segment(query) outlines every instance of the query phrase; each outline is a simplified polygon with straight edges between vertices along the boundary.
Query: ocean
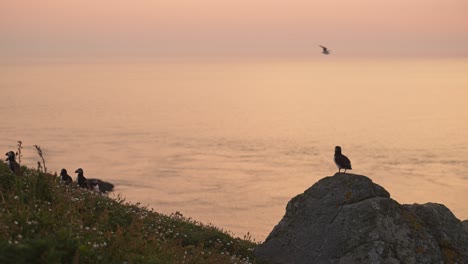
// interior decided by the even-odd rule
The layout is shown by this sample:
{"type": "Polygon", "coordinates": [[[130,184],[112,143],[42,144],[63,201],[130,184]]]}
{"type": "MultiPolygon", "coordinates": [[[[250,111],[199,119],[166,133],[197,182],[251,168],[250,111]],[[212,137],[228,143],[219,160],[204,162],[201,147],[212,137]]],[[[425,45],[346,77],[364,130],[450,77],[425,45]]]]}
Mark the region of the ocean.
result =
{"type": "Polygon", "coordinates": [[[53,172],[65,167],[72,177],[76,168],[83,168],[85,177],[104,179],[117,185],[113,195],[121,194],[127,201],[138,202],[159,212],[169,214],[176,211],[205,223],[211,223],[242,237],[248,232],[258,241],[263,241],[283,215],[287,202],[323,177],[334,175],[338,171],[333,161],[334,147],[340,145],[354,167],[350,172],[367,176],[390,192],[392,198],[401,203],[418,203],[433,202],[445,204],[460,220],[468,219],[468,106],[468,59],[420,58],[388,59],[342,59],[331,56],[307,59],[179,59],[74,61],[70,60],[13,61],[0,63],[0,147],[4,152],[15,150],[18,139],[24,143],[22,163],[35,168],[39,158],[32,146],[36,144],[42,147],[48,170],[53,172]]]}

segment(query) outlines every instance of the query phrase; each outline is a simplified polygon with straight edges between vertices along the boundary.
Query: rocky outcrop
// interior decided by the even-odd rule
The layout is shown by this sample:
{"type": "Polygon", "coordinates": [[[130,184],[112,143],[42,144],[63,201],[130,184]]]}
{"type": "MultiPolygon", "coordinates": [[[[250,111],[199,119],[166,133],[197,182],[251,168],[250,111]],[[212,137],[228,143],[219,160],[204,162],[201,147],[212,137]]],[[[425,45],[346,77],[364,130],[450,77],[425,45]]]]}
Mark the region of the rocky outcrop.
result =
{"type": "Polygon", "coordinates": [[[338,173],[333,176],[322,179],[303,193],[295,197],[288,203],[285,215],[263,243],[254,250],[258,259],[274,264],[290,263],[303,264],[337,263],[341,264],[364,263],[386,264],[409,263],[468,263],[468,234],[464,232],[462,223],[444,206],[439,204],[409,205],[402,205],[390,198],[390,194],[382,187],[374,183],[369,178],[359,175],[338,173]]]}
{"type": "Polygon", "coordinates": [[[423,222],[424,226],[432,237],[434,237],[438,244],[442,254],[445,263],[468,263],[468,237],[464,230],[462,222],[456,218],[448,208],[441,204],[431,203],[427,203],[422,205],[418,204],[408,205],[403,205],[408,209],[417,215],[423,222]],[[464,259],[465,259],[465,262],[459,262],[464,259]]]}
{"type": "Polygon", "coordinates": [[[467,232],[468,234],[468,220],[464,220],[462,223],[463,227],[466,233],[467,232]]]}

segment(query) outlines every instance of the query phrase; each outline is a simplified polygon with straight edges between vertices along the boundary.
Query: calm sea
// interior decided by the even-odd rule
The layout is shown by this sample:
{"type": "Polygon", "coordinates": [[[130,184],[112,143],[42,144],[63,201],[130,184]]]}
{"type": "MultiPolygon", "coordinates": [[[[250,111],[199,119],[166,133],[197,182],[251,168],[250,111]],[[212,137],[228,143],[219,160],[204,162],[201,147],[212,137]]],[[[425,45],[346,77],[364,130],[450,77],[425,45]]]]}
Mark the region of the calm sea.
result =
{"type": "Polygon", "coordinates": [[[263,240],[282,217],[288,201],[323,177],[333,175],[337,170],[333,162],[334,147],[339,144],[352,162],[354,173],[366,175],[389,191],[394,199],[402,203],[443,202],[461,220],[468,219],[468,59],[339,60],[330,55],[308,61],[280,60],[217,60],[205,61],[197,60],[66,62],[62,61],[0,63],[0,149],[5,152],[15,149],[17,140],[23,140],[24,163],[34,167],[39,159],[31,145],[37,144],[42,146],[49,170],[58,171],[65,167],[73,177],[76,168],[83,168],[87,177],[105,179],[116,184],[116,191],[132,202],[139,202],[163,213],[180,212],[202,222],[211,223],[242,236],[249,232],[258,240],[263,240]]]}

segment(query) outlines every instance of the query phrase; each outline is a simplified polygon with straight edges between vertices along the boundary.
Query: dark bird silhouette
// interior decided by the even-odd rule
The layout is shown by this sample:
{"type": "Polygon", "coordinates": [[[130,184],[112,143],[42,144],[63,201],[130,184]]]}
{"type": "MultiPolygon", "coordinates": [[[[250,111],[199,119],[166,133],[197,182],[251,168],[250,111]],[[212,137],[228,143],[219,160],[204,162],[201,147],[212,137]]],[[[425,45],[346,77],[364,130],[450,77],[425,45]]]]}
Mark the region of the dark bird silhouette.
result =
{"type": "Polygon", "coordinates": [[[351,163],[349,159],[344,155],[342,154],[340,145],[335,147],[334,161],[337,166],[339,169],[339,173],[341,172],[341,168],[342,169],[346,170],[344,172],[345,174],[347,169],[351,170],[351,163]]]}
{"type": "Polygon", "coordinates": [[[330,54],[330,50],[326,47],[321,45],[318,45],[323,49],[322,53],[326,55],[329,55],[330,54]]]}
{"type": "Polygon", "coordinates": [[[77,179],[79,187],[95,190],[104,193],[106,193],[114,190],[114,186],[112,183],[106,182],[99,179],[87,179],[84,175],[83,168],[79,168],[74,172],[79,174],[77,179]]]}
{"type": "Polygon", "coordinates": [[[63,168],[60,173],[60,177],[61,181],[65,183],[67,185],[68,185],[73,182],[72,177],[68,175],[67,170],[63,168]]]}
{"type": "Polygon", "coordinates": [[[10,151],[5,154],[7,156],[6,161],[8,161],[8,166],[11,171],[12,172],[17,175],[21,174],[20,173],[20,165],[16,162],[15,157],[15,153],[12,151],[10,151]]]}

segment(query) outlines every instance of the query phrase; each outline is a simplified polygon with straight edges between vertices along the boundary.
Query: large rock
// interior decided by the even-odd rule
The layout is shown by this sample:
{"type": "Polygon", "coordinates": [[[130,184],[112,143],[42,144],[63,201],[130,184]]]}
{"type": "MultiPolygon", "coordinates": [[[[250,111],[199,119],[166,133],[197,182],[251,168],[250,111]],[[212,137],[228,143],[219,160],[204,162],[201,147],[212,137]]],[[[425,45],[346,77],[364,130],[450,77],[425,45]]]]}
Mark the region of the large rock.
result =
{"type": "Polygon", "coordinates": [[[462,222],[456,218],[448,208],[441,204],[431,203],[427,203],[422,205],[418,204],[408,205],[403,205],[408,209],[413,212],[424,222],[424,226],[428,231],[436,240],[440,248],[445,263],[468,263],[468,237],[464,230],[462,222]],[[464,259],[467,262],[459,262],[464,259]]]}
{"type": "Polygon", "coordinates": [[[466,233],[467,232],[468,234],[468,220],[463,220],[465,221],[462,221],[463,226],[466,233]]]}
{"type": "Polygon", "coordinates": [[[422,263],[468,263],[468,236],[461,223],[445,206],[436,204],[416,205],[401,205],[392,199],[386,190],[364,176],[338,173],[333,176],[322,179],[303,193],[295,197],[288,203],[285,215],[263,243],[254,250],[258,258],[272,264],[303,264],[338,263],[342,264],[363,263],[401,264],[422,263]]]}

